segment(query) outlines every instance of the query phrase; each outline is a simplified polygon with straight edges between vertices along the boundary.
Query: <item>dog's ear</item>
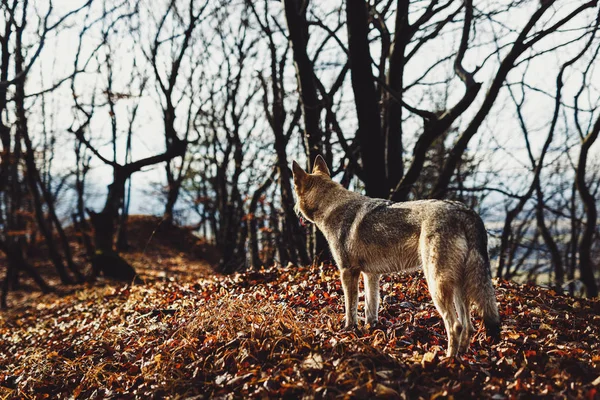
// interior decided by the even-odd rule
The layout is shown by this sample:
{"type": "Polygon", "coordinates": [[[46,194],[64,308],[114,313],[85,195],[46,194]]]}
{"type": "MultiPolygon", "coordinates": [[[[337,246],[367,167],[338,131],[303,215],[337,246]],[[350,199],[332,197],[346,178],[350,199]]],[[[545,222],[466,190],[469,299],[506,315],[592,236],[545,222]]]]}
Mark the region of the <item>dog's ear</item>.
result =
{"type": "Polygon", "coordinates": [[[321,155],[317,155],[315,159],[314,165],[313,168],[312,173],[320,172],[328,176],[331,176],[329,169],[325,161],[321,155]]]}
{"type": "Polygon", "coordinates": [[[293,161],[292,167],[292,171],[294,180],[294,184],[299,188],[301,188],[303,183],[306,178],[308,174],[304,171],[296,161],[293,161]]]}

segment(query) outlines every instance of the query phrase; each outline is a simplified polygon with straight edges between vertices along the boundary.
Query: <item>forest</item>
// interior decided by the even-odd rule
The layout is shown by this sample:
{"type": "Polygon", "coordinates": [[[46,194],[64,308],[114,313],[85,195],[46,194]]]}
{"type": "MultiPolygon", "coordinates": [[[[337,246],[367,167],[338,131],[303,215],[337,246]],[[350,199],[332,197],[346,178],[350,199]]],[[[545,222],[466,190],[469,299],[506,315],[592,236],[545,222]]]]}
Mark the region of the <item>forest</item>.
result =
{"type": "Polygon", "coordinates": [[[597,219],[600,200],[600,7],[597,0],[36,0],[1,0],[0,45],[0,397],[5,398],[263,398],[267,397],[350,398],[509,398],[544,394],[552,398],[595,398],[600,395],[600,230],[597,219]],[[381,281],[382,299],[379,324],[340,334],[345,300],[328,244],[316,225],[304,226],[298,217],[291,166],[295,160],[308,172],[319,154],[325,159],[334,180],[352,191],[395,202],[428,199],[458,200],[477,212],[486,224],[489,253],[503,327],[501,342],[492,344],[480,328],[463,358],[446,359],[444,326],[432,303],[422,274],[385,276],[381,281]]]}

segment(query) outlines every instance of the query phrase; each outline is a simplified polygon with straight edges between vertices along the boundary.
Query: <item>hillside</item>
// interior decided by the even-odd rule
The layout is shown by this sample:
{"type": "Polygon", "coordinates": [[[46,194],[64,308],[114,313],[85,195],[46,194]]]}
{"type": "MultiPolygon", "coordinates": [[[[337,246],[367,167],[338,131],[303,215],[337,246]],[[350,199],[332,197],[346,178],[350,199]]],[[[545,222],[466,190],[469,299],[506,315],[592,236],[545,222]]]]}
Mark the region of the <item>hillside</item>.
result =
{"type": "MultiPolygon", "coordinates": [[[[215,247],[195,235],[190,227],[163,224],[162,218],[148,215],[130,215],[128,222],[128,250],[120,253],[136,270],[140,277],[147,283],[157,280],[172,280],[202,278],[214,276],[213,266],[219,261],[219,254],[215,247]]],[[[34,266],[48,283],[60,294],[70,293],[87,287],[90,285],[62,285],[51,261],[43,238],[39,236],[34,249],[28,252],[28,262],[34,266]]],[[[26,274],[22,274],[19,290],[10,290],[8,296],[8,305],[13,306],[35,300],[40,294],[39,289],[26,274]]],[[[91,272],[91,266],[79,234],[72,226],[68,226],[65,230],[69,239],[75,262],[88,277],[91,272]]],[[[4,254],[0,251],[0,268],[7,264],[4,254]]]]}
{"type": "Polygon", "coordinates": [[[195,235],[189,227],[163,224],[162,218],[148,215],[131,215],[128,221],[128,232],[130,248],[123,255],[135,268],[142,278],[148,281],[156,278],[185,279],[213,276],[214,272],[212,268],[219,261],[219,255],[217,250],[203,239],[195,235]]]}
{"type": "Polygon", "coordinates": [[[339,333],[343,312],[342,292],[335,267],[326,266],[273,268],[229,277],[192,278],[178,281],[165,279],[134,286],[105,285],[84,288],[66,296],[46,295],[0,315],[0,395],[4,398],[31,397],[35,398],[162,397],[227,398],[270,397],[363,398],[367,397],[398,398],[474,397],[515,398],[548,395],[552,398],[597,398],[600,390],[600,302],[564,297],[537,287],[498,282],[497,290],[504,322],[501,343],[491,346],[481,330],[476,334],[468,354],[454,361],[442,358],[446,343],[442,322],[434,309],[421,276],[395,276],[382,279],[382,309],[379,327],[354,333],[339,333]]]}

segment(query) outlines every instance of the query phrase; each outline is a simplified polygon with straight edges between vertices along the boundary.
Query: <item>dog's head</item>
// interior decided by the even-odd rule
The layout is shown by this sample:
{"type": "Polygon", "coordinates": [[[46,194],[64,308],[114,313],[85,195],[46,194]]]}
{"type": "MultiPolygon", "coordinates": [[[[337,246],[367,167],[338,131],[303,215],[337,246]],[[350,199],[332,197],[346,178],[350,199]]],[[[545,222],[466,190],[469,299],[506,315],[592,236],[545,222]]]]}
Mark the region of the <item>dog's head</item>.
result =
{"type": "Polygon", "coordinates": [[[302,169],[296,161],[293,161],[292,169],[294,182],[294,188],[297,199],[295,209],[299,216],[304,218],[313,223],[315,214],[319,209],[320,201],[323,201],[323,197],[332,182],[329,169],[324,159],[318,154],[314,162],[312,173],[308,173],[302,169]]]}

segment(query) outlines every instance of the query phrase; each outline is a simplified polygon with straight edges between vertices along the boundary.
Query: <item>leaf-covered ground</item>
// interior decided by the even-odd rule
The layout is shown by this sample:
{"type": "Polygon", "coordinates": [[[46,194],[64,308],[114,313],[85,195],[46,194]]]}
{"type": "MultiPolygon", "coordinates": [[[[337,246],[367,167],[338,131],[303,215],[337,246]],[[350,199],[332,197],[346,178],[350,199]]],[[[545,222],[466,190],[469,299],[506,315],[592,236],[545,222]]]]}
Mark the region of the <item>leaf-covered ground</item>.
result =
{"type": "Polygon", "coordinates": [[[273,268],[226,278],[162,280],[126,287],[109,284],[84,288],[64,296],[48,295],[0,314],[0,395],[4,398],[121,398],[140,397],[197,398],[307,397],[324,398],[418,398],[457,397],[529,398],[542,395],[560,398],[598,398],[600,391],[600,302],[559,296],[542,288],[501,282],[496,285],[503,319],[502,342],[490,346],[482,329],[474,337],[469,353],[457,359],[445,359],[446,337],[440,317],[434,308],[421,275],[382,278],[382,307],[379,326],[350,333],[339,332],[343,316],[341,287],[335,267],[325,266],[273,268]]]}

